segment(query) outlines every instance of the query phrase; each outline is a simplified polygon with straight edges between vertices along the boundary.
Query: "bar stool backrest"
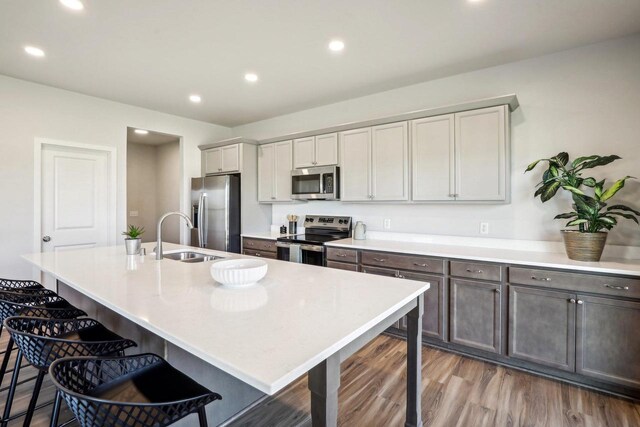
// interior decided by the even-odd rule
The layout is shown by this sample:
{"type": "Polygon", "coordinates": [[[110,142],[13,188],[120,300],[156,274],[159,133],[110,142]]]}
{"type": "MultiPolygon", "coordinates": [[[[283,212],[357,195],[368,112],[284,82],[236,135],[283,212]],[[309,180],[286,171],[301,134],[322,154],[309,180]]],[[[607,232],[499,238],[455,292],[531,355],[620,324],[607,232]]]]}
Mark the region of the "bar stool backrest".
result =
{"type": "Polygon", "coordinates": [[[133,341],[125,339],[102,341],[83,341],[81,337],[84,330],[101,326],[99,322],[93,319],[58,319],[27,317],[9,317],[4,322],[4,327],[8,330],[16,344],[22,351],[25,358],[38,369],[45,370],[55,360],[66,357],[90,356],[114,354],[137,345],[133,341]]]}
{"type": "Polygon", "coordinates": [[[73,306],[67,301],[51,291],[44,289],[41,291],[30,293],[0,292],[0,321],[5,322],[3,321],[9,317],[20,315],[37,317],[60,318],[73,318],[87,316],[85,312],[73,306]]]}
{"type": "Polygon", "coordinates": [[[18,289],[22,289],[26,290],[33,289],[41,289],[44,287],[40,283],[35,281],[29,280],[24,280],[6,279],[0,278],[0,289],[5,289],[9,290],[18,289]]]}

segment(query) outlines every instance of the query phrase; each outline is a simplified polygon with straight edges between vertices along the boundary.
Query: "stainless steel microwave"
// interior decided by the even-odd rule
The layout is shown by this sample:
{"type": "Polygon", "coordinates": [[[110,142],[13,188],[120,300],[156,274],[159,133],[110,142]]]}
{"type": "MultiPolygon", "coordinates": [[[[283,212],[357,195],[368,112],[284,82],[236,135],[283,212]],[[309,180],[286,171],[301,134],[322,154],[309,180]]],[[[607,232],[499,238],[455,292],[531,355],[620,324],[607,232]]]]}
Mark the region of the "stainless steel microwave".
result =
{"type": "Polygon", "coordinates": [[[316,167],[301,169],[296,169],[291,172],[292,188],[291,198],[301,200],[339,200],[339,174],[340,168],[336,166],[330,166],[326,167],[316,167]]]}

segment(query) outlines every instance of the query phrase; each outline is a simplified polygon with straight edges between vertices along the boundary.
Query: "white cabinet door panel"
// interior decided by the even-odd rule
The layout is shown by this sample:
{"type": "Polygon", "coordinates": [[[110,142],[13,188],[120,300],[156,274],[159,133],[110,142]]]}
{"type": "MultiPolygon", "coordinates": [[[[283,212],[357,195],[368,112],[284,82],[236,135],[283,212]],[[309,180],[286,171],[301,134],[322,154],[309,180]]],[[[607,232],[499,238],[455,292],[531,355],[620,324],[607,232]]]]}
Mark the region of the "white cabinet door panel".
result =
{"type": "Polygon", "coordinates": [[[331,134],[320,135],[315,137],[315,166],[323,166],[338,165],[338,136],[336,132],[331,134]]]}
{"type": "Polygon", "coordinates": [[[272,197],[275,197],[274,181],[275,155],[275,144],[266,144],[258,147],[258,201],[263,202],[271,202],[273,201],[272,197]]]}
{"type": "Polygon", "coordinates": [[[412,199],[416,201],[445,201],[454,200],[453,196],[455,192],[454,183],[454,148],[455,144],[454,131],[454,114],[444,115],[411,121],[412,160],[412,199]]]}
{"type": "Polygon", "coordinates": [[[475,201],[506,200],[507,157],[506,136],[506,106],[494,107],[468,111],[455,114],[456,130],[456,200],[475,201]]]}
{"type": "Polygon", "coordinates": [[[344,201],[361,201],[370,200],[370,170],[371,158],[370,154],[371,138],[371,128],[366,128],[340,132],[341,181],[341,199],[344,201]]]}
{"type": "Polygon", "coordinates": [[[222,171],[222,152],[220,148],[216,148],[205,151],[205,174],[209,174],[218,173],[222,171]]]}
{"type": "Polygon", "coordinates": [[[373,197],[372,201],[397,201],[408,200],[408,151],[407,122],[402,122],[372,127],[371,153],[371,190],[373,197]]]}
{"type": "Polygon", "coordinates": [[[292,150],[292,141],[287,141],[283,142],[275,143],[274,168],[274,181],[275,189],[274,193],[275,201],[291,201],[291,190],[292,150]]]}
{"type": "Polygon", "coordinates": [[[315,166],[315,137],[308,137],[306,138],[295,139],[293,143],[294,167],[297,168],[302,168],[315,166]]]}
{"type": "Polygon", "coordinates": [[[240,170],[240,162],[239,145],[237,144],[226,146],[221,148],[222,154],[221,166],[222,172],[232,172],[240,170]]]}

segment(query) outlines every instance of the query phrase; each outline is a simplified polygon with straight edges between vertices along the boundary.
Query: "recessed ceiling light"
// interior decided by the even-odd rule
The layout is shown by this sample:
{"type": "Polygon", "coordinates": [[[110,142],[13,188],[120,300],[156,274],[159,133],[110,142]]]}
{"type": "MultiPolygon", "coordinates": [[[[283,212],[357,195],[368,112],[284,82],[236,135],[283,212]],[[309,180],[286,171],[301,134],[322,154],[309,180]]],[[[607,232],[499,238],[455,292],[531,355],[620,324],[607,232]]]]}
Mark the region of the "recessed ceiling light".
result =
{"type": "Polygon", "coordinates": [[[32,46],[28,46],[24,47],[25,52],[30,55],[36,57],[44,57],[45,55],[44,51],[42,49],[32,46]]]}
{"type": "Polygon", "coordinates": [[[194,94],[189,96],[189,100],[194,103],[200,103],[202,99],[201,100],[201,96],[194,94]]]}
{"type": "Polygon", "coordinates": [[[246,80],[250,82],[254,82],[258,81],[258,77],[257,74],[253,73],[248,73],[244,75],[245,80],[246,80]]]}
{"type": "Polygon", "coordinates": [[[332,40],[329,44],[328,46],[331,51],[335,52],[339,52],[343,50],[344,50],[345,45],[343,41],[339,40],[332,40]]]}
{"type": "Polygon", "coordinates": [[[137,134],[143,135],[147,135],[149,132],[149,131],[141,129],[136,129],[133,131],[137,134]]]}
{"type": "Polygon", "coordinates": [[[60,0],[60,3],[67,7],[67,8],[78,11],[84,9],[84,7],[83,3],[79,0],[60,0]]]}

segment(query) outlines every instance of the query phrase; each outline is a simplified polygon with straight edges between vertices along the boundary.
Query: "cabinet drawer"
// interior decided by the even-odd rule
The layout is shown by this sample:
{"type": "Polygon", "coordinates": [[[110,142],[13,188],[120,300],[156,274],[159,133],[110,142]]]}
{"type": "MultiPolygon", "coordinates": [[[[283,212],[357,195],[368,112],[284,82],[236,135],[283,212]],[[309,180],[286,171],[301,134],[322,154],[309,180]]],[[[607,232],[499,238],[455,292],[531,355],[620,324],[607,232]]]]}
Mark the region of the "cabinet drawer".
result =
{"type": "Polygon", "coordinates": [[[414,271],[429,273],[442,274],[444,270],[444,261],[440,259],[420,256],[406,255],[367,251],[362,253],[362,264],[403,270],[414,271]]]}
{"type": "Polygon", "coordinates": [[[243,238],[243,248],[253,250],[264,251],[277,252],[276,246],[274,240],[259,239],[247,238],[243,238]]]}
{"type": "Polygon", "coordinates": [[[633,298],[640,298],[640,280],[636,279],[567,272],[552,271],[548,270],[511,267],[509,270],[509,279],[510,283],[514,283],[581,292],[587,292],[633,298]]]}
{"type": "Polygon", "coordinates": [[[460,277],[477,279],[495,281],[501,281],[502,277],[501,269],[500,265],[480,263],[472,263],[455,261],[451,261],[450,266],[450,275],[460,277]]]}
{"type": "Polygon", "coordinates": [[[340,262],[332,261],[327,261],[326,266],[330,268],[334,268],[343,270],[354,271],[358,272],[358,265],[356,264],[352,264],[340,262]]]}
{"type": "Polygon", "coordinates": [[[246,255],[259,257],[271,259],[277,259],[277,254],[274,252],[256,250],[245,248],[243,251],[243,255],[246,255]]]}
{"type": "Polygon", "coordinates": [[[328,260],[350,263],[358,263],[358,254],[357,250],[346,249],[336,248],[327,247],[326,254],[328,260]]]}

